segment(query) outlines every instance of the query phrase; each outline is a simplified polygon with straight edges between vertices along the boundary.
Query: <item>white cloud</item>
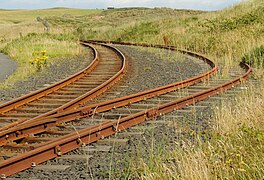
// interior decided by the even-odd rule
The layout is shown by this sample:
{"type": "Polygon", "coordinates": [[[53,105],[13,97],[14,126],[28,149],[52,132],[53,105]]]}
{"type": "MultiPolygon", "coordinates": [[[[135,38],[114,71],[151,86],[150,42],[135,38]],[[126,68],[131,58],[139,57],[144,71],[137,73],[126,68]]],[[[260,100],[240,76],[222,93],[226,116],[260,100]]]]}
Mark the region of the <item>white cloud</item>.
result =
{"type": "Polygon", "coordinates": [[[86,8],[105,8],[109,6],[120,7],[133,7],[131,6],[138,7],[142,6],[145,7],[163,7],[178,8],[193,9],[212,10],[221,9],[243,0],[111,0],[113,1],[107,0],[7,0],[9,1],[4,0],[0,0],[0,8],[17,9],[32,9],[39,8],[62,7],[86,8]]]}

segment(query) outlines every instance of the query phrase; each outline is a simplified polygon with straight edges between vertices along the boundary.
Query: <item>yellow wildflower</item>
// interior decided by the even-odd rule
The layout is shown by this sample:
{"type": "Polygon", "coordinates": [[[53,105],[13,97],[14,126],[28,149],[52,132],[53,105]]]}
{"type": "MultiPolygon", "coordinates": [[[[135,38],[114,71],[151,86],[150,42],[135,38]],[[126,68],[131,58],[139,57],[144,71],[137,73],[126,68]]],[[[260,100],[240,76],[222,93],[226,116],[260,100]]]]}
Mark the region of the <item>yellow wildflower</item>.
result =
{"type": "Polygon", "coordinates": [[[225,162],[228,164],[230,164],[232,161],[232,159],[230,159],[225,162]]]}
{"type": "Polygon", "coordinates": [[[40,53],[44,56],[45,55],[47,51],[46,50],[42,50],[40,53]]]}

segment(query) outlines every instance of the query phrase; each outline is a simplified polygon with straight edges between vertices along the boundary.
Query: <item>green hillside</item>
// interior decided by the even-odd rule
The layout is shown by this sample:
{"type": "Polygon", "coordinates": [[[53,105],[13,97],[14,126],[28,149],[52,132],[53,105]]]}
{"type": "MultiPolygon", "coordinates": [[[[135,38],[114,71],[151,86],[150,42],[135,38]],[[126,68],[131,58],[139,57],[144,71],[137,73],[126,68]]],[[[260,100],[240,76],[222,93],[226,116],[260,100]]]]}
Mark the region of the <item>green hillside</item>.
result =
{"type": "Polygon", "coordinates": [[[215,12],[208,12],[185,10],[176,10],[164,8],[149,9],[143,8],[139,8],[106,10],[90,15],[70,17],[48,17],[47,20],[55,27],[74,27],[78,33],[80,38],[85,39],[96,39],[120,41],[140,42],[155,43],[159,44],[163,43],[163,35],[168,36],[171,45],[175,45],[182,48],[210,55],[219,59],[224,58],[227,63],[240,61],[243,56],[256,48],[261,47],[264,40],[264,12],[264,2],[260,0],[252,0],[254,1],[245,2],[230,8],[215,12]]]}
{"type": "Polygon", "coordinates": [[[93,14],[101,11],[99,10],[92,10],[80,9],[60,8],[53,8],[49,9],[31,10],[6,10],[0,9],[0,24],[16,24],[28,22],[33,21],[39,16],[41,17],[50,16],[61,16],[65,15],[76,16],[89,14],[93,14]]]}

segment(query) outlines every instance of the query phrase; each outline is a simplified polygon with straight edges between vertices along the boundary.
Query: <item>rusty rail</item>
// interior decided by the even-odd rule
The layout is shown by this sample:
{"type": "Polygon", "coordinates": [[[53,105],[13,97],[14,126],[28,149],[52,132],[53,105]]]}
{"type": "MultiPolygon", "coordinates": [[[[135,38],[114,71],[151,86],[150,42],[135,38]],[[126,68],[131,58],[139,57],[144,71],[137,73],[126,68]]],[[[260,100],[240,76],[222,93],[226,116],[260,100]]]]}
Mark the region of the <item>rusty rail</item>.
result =
{"type": "MultiPolygon", "coordinates": [[[[31,119],[28,121],[31,121],[43,118],[44,117],[50,116],[55,114],[61,112],[68,110],[75,109],[79,107],[85,103],[86,102],[95,98],[100,94],[104,92],[116,83],[123,77],[126,72],[127,68],[127,62],[125,57],[121,51],[120,51],[116,48],[106,45],[99,43],[95,43],[110,48],[116,52],[118,56],[122,59],[122,66],[120,70],[115,75],[105,82],[104,83],[88,92],[77,98],[52,111],[46,113],[31,119]]],[[[95,42],[90,42],[93,43],[95,42]]]]}
{"type": "MultiPolygon", "coordinates": [[[[116,48],[102,44],[98,43],[94,44],[99,44],[108,48],[110,48],[115,51],[117,55],[121,58],[122,62],[122,66],[118,72],[112,77],[108,80],[102,84],[88,92],[77,98],[53,110],[30,119],[23,120],[16,122],[15,122],[0,129],[1,133],[13,127],[26,122],[44,118],[45,117],[50,116],[63,111],[74,109],[78,107],[84,103],[95,98],[96,97],[100,94],[104,92],[116,83],[123,77],[126,72],[127,68],[127,62],[125,56],[116,48]]],[[[93,48],[94,52],[96,52],[96,57],[94,61],[90,66],[94,66],[94,62],[98,62],[98,55],[96,49],[93,48]]],[[[38,91],[34,93],[32,94],[38,98],[39,98],[39,96],[38,91]]],[[[46,87],[45,89],[41,90],[41,93],[43,90],[43,96],[47,95],[46,94],[45,91],[46,87]]],[[[21,102],[18,100],[23,99],[23,97],[16,99],[16,102],[21,102]]],[[[87,46],[89,45],[84,42],[80,42],[84,45],[88,45],[87,46]]],[[[58,83],[54,85],[52,85],[57,87],[57,86],[56,86],[58,83]]],[[[74,78],[77,74],[73,76],[74,78]]],[[[67,80],[67,79],[63,81],[61,82],[63,82],[67,80]]],[[[58,87],[58,88],[62,88],[60,87],[58,87]]],[[[78,73],[79,74],[82,72],[78,73]]]]}
{"type": "Polygon", "coordinates": [[[73,75],[68,78],[58,82],[52,85],[36,91],[20,97],[10,101],[1,105],[0,106],[0,114],[2,114],[18,107],[35,100],[45,96],[59,89],[68,85],[84,76],[86,74],[92,71],[97,65],[99,61],[98,55],[96,49],[93,47],[85,43],[82,43],[82,45],[87,46],[91,48],[94,54],[94,59],[90,65],[86,68],[79,72],[73,75]]]}
{"type": "Polygon", "coordinates": [[[11,158],[0,163],[0,173],[2,177],[6,177],[41,163],[50,159],[55,158],[70,151],[80,147],[117,133],[130,127],[144,122],[148,120],[152,120],[159,116],[177,109],[179,109],[207,98],[229,89],[240,83],[244,80],[247,79],[252,71],[252,68],[245,64],[240,64],[247,70],[245,74],[226,83],[194,94],[165,104],[158,107],[155,107],[126,117],[118,120],[105,122],[79,131],[65,136],[56,140],[51,141],[36,149],[23,154],[16,157],[11,158]]]}
{"type": "MultiPolygon", "coordinates": [[[[27,121],[27,123],[22,124],[13,128],[0,132],[0,146],[4,145],[9,142],[26,137],[31,134],[41,133],[47,131],[48,129],[57,125],[61,122],[66,122],[78,119],[80,118],[92,116],[93,114],[106,111],[115,108],[127,105],[131,103],[137,102],[147,98],[150,98],[155,96],[160,95],[195,84],[196,83],[209,78],[217,72],[217,68],[215,64],[209,59],[201,55],[192,52],[180,50],[181,52],[195,57],[200,59],[204,61],[211,66],[212,69],[202,74],[189,79],[171,84],[146,91],[116,99],[96,104],[74,110],[67,111],[57,114],[51,115],[45,118],[35,118],[31,120],[27,121]]],[[[162,46],[158,46],[161,48],[169,49],[169,48],[162,46]]],[[[179,51],[179,50],[169,47],[173,50],[179,51]]],[[[88,43],[93,43],[92,41],[88,43]]]]}
{"type": "Polygon", "coordinates": [[[96,43],[111,44],[122,45],[135,46],[150,47],[163,49],[174,50],[179,52],[183,54],[190,55],[190,56],[198,58],[203,60],[207,63],[212,67],[216,65],[209,59],[200,54],[196,53],[186,50],[179,49],[175,46],[167,46],[154,44],[138,43],[122,42],[110,41],[92,40],[80,40],[80,42],[85,43],[96,43]]]}

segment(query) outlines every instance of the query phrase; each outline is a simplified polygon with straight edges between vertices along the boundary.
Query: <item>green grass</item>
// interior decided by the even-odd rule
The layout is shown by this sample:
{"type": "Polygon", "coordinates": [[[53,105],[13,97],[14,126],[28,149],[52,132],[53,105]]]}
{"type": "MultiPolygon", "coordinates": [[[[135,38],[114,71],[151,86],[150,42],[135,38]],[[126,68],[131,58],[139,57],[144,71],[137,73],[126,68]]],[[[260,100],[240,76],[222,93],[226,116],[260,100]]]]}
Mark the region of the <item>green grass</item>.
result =
{"type": "Polygon", "coordinates": [[[47,51],[46,55],[48,56],[47,63],[48,65],[53,63],[54,61],[58,61],[63,58],[66,58],[84,55],[84,51],[81,48],[78,42],[73,35],[57,34],[58,35],[46,34],[48,33],[40,34],[33,33],[12,41],[6,45],[2,52],[9,55],[12,59],[16,60],[18,64],[18,68],[14,74],[10,76],[7,80],[2,83],[0,83],[0,87],[5,88],[12,86],[15,82],[26,79],[30,76],[33,76],[39,69],[34,66],[30,62],[36,58],[34,54],[41,51],[47,51]]]}
{"type": "MultiPolygon", "coordinates": [[[[204,54],[227,69],[233,65],[237,65],[241,61],[249,62],[254,68],[254,78],[258,80],[259,86],[250,86],[246,91],[231,102],[225,102],[220,106],[216,107],[210,128],[203,132],[192,133],[188,131],[189,127],[179,127],[191,134],[196,141],[190,142],[185,138],[181,144],[175,143],[174,150],[166,150],[163,145],[154,144],[148,154],[148,159],[133,157],[129,171],[135,178],[144,179],[262,179],[264,174],[263,155],[263,113],[264,109],[263,104],[263,84],[264,73],[263,69],[264,15],[264,0],[250,0],[220,11],[210,12],[183,10],[176,10],[165,8],[156,8],[152,9],[142,8],[129,8],[109,10],[93,10],[61,9],[6,11],[0,10],[0,49],[19,63],[19,69],[0,87],[9,87],[17,81],[36,74],[36,68],[32,67],[29,62],[32,58],[32,52],[46,50],[50,61],[55,61],[66,56],[71,57],[83,55],[78,44],[78,39],[95,39],[159,44],[163,44],[164,34],[169,38],[169,44],[175,46],[204,54]],[[37,15],[46,19],[51,25],[50,34],[43,34],[43,24],[36,22],[37,15]],[[201,133],[203,137],[207,140],[201,139],[201,133]]],[[[161,57],[165,54],[160,52],[161,57]]]]}
{"type": "Polygon", "coordinates": [[[53,16],[79,16],[84,15],[97,13],[101,11],[101,10],[78,9],[65,8],[51,8],[53,9],[33,10],[7,10],[9,11],[4,10],[0,10],[0,24],[17,24],[22,23],[35,21],[38,16],[40,17],[53,16]]]}
{"type": "Polygon", "coordinates": [[[81,33],[81,37],[85,39],[96,39],[120,41],[141,42],[159,44],[163,44],[163,36],[166,35],[169,39],[169,44],[185,49],[206,54],[227,65],[238,63],[244,55],[250,52],[257,46],[263,45],[264,39],[264,28],[263,24],[264,20],[263,9],[264,6],[262,0],[252,0],[254,1],[245,2],[230,8],[221,11],[213,12],[209,12],[181,10],[176,10],[165,8],[145,9],[147,8],[134,8],[110,10],[101,11],[95,14],[71,17],[46,17],[47,20],[56,27],[78,27],[81,33]]]}
{"type": "MultiPolygon", "coordinates": [[[[213,59],[218,63],[221,63],[226,70],[232,65],[237,65],[243,57],[252,52],[255,48],[263,45],[264,39],[263,12],[263,2],[255,0],[255,1],[246,2],[231,8],[216,12],[186,11],[168,9],[164,8],[150,9],[127,9],[104,11],[95,15],[82,16],[73,18],[61,18],[51,17],[47,19],[56,26],[56,22],[59,27],[73,27],[71,26],[79,27],[81,39],[96,39],[145,43],[163,44],[163,36],[166,35],[169,39],[169,44],[174,45],[182,49],[186,49],[204,54],[213,59]]],[[[259,74],[257,77],[262,77],[263,72],[257,70],[259,74]]],[[[256,65],[262,64],[261,62],[256,65]]]]}
{"type": "MultiPolygon", "coordinates": [[[[0,10],[0,50],[7,46],[5,45],[14,39],[20,38],[21,35],[25,36],[30,33],[44,33],[44,27],[41,23],[36,21],[36,17],[46,18],[47,16],[56,17],[67,17],[82,16],[95,14],[101,12],[102,10],[77,9],[60,8],[51,8],[53,9],[33,10],[0,10]]],[[[72,32],[74,28],[68,29],[57,27],[51,27],[50,33],[54,34],[58,34],[72,32]]]]}
{"type": "Polygon", "coordinates": [[[264,70],[264,45],[260,45],[262,46],[257,47],[250,52],[248,53],[250,54],[245,54],[242,59],[242,61],[252,66],[257,67],[262,67],[264,70]]]}
{"type": "Polygon", "coordinates": [[[48,64],[61,58],[67,57],[68,58],[78,56],[82,56],[83,52],[78,43],[79,35],[77,30],[72,28],[68,29],[57,27],[51,27],[49,34],[45,34],[43,28],[45,27],[40,23],[36,21],[36,17],[41,16],[39,17],[45,18],[46,16],[67,17],[90,15],[101,12],[101,10],[90,10],[59,8],[52,8],[54,9],[32,10],[0,10],[0,51],[8,55],[13,59],[18,62],[18,68],[14,74],[10,76],[7,80],[0,84],[0,88],[8,88],[18,81],[27,79],[29,76],[33,76],[36,72],[36,68],[29,63],[32,59],[32,53],[37,51],[46,50],[49,57],[48,60],[48,64]]]}

